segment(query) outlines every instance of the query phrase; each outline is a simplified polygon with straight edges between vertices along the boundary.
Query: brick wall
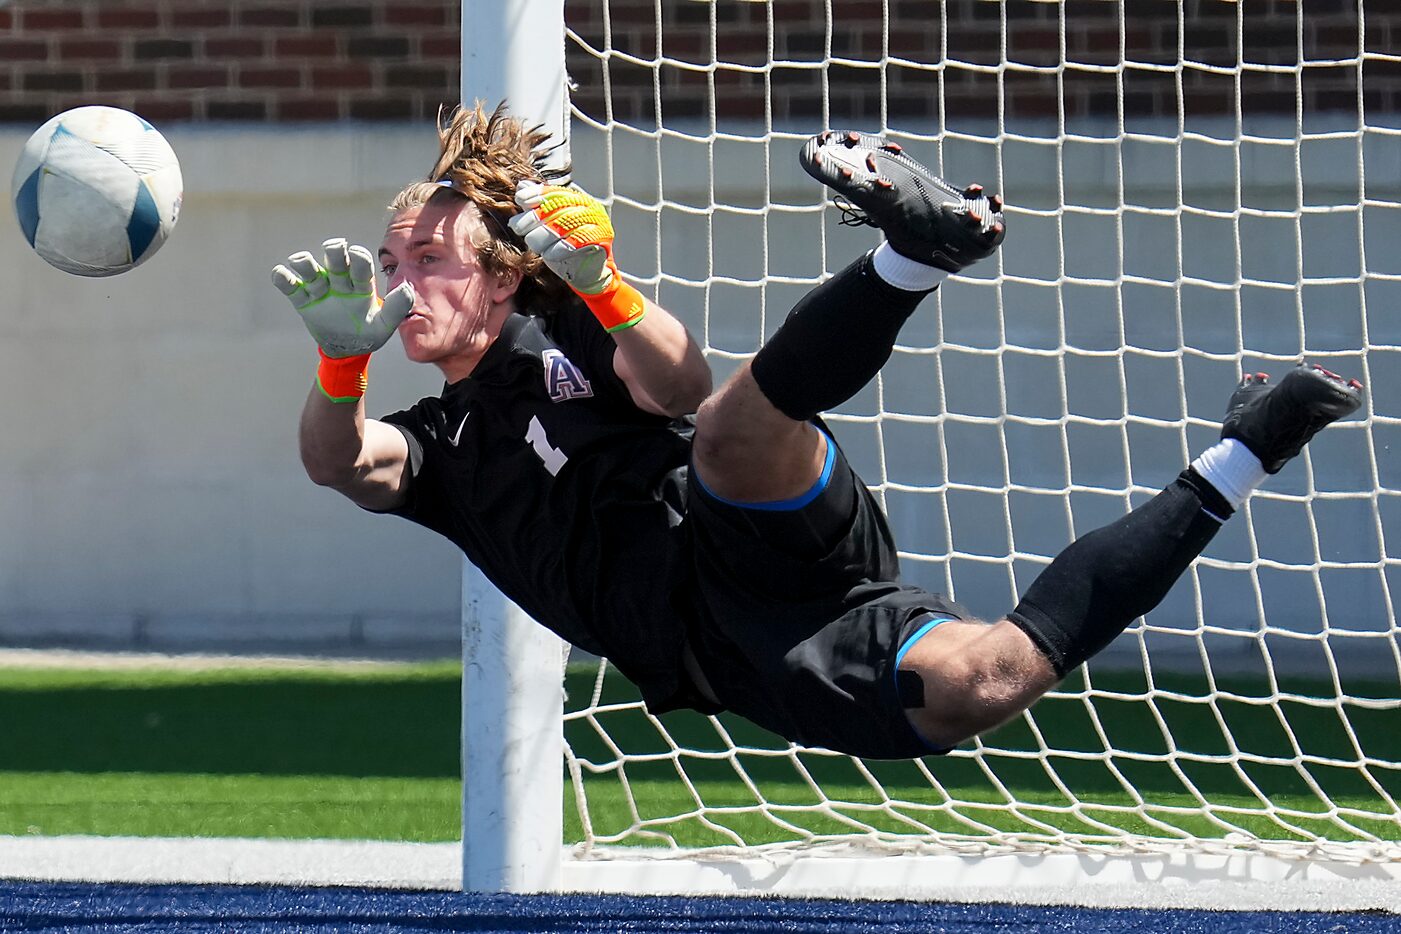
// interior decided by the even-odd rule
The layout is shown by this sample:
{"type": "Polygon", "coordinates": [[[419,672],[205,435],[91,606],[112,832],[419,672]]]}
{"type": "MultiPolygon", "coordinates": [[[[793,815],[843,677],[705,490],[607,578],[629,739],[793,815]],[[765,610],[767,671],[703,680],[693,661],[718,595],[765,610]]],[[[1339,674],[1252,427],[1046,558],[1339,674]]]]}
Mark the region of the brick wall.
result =
{"type": "MultiPolygon", "coordinates": [[[[1357,109],[1359,76],[1368,111],[1401,110],[1401,63],[1385,59],[1401,40],[1401,5],[1371,0],[1364,41],[1359,38],[1357,0],[1181,0],[1084,0],[1047,2],[975,0],[566,0],[567,18],[579,41],[569,43],[575,104],[594,117],[606,115],[605,78],[617,120],[655,121],[658,97],[664,120],[700,117],[714,106],[721,117],[812,120],[822,115],[825,97],[832,116],[876,117],[883,84],[891,120],[948,117],[1114,115],[1122,99],[1126,115],[1193,116],[1235,113],[1238,97],[1251,112],[1292,113],[1301,95],[1305,112],[1357,109]]],[[[0,120],[29,123],[82,103],[108,103],[136,110],[157,121],[397,120],[426,118],[458,94],[460,0],[16,0],[0,10],[0,120]]]]}
{"type": "Polygon", "coordinates": [[[0,11],[0,121],[38,122],[58,111],[83,104],[109,104],[134,110],[154,121],[305,121],[422,119],[435,113],[440,103],[458,98],[460,54],[460,0],[380,0],[371,3],[360,0],[222,0],[17,0],[0,11]]]}

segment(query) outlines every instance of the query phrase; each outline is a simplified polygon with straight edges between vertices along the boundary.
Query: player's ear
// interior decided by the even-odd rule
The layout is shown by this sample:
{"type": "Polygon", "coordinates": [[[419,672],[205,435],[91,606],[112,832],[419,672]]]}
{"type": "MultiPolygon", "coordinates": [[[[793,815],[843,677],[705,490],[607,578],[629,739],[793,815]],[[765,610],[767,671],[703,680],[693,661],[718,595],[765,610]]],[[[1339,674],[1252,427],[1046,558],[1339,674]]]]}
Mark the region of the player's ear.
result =
{"type": "Polygon", "coordinates": [[[517,269],[506,269],[496,274],[496,287],[493,294],[493,300],[497,302],[505,301],[514,295],[520,286],[523,277],[521,271],[517,269]]]}

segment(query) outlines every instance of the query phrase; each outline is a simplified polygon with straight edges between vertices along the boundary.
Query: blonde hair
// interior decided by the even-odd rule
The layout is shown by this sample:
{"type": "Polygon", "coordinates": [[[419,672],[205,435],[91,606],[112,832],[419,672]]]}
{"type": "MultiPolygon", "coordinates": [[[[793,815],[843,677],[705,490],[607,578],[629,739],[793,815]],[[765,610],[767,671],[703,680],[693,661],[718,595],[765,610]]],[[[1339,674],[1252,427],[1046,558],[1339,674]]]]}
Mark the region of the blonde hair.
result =
{"type": "Polygon", "coordinates": [[[539,126],[529,128],[519,119],[508,114],[504,100],[489,115],[479,99],[470,110],[460,106],[439,114],[438,127],[440,154],[427,180],[409,184],[388,205],[395,214],[411,208],[465,198],[477,208],[484,220],[486,241],[475,245],[484,270],[501,277],[519,274],[522,283],[516,294],[519,310],[541,313],[551,312],[554,300],[572,296],[566,285],[545,266],[543,260],[508,229],[507,220],[520,211],[514,200],[517,181],[532,180],[548,184],[568,178],[571,167],[551,168],[545,162],[552,149],[549,133],[539,126]]]}

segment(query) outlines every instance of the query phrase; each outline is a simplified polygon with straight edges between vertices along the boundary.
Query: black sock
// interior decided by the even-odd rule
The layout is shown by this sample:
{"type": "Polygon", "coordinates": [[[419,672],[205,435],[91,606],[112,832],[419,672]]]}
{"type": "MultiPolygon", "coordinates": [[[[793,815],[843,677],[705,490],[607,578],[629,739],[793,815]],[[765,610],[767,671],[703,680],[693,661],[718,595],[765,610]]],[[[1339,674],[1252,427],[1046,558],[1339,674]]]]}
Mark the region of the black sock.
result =
{"type": "Polygon", "coordinates": [[[1229,518],[1234,514],[1235,510],[1221,493],[1193,467],[1189,466],[1179,477],[1181,481],[1186,483],[1196,491],[1202,500],[1203,508],[1209,513],[1223,521],[1229,518]]]}
{"type": "Polygon", "coordinates": [[[1157,606],[1175,582],[1212,539],[1221,523],[1205,510],[1222,505],[1202,493],[1205,486],[1218,501],[1221,495],[1188,469],[1155,498],[1111,524],[1086,534],[1067,547],[1033,582],[1008,618],[1030,636],[1062,677],[1108,645],[1132,621],[1157,606]]]}
{"type": "Polygon", "coordinates": [[[906,291],[891,286],[875,275],[869,254],[814,289],[799,301],[783,324],[752,360],[751,370],[757,385],[774,406],[789,417],[803,422],[850,399],[875,376],[889,358],[900,329],[927,293],[906,291]]]}

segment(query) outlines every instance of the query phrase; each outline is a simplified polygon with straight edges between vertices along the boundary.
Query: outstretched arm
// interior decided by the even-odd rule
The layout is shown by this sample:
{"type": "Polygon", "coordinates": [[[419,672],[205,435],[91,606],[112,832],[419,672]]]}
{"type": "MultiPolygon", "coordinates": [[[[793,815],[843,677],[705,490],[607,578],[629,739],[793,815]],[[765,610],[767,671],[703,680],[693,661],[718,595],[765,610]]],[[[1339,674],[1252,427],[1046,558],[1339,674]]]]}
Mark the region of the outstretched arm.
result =
{"type": "Polygon", "coordinates": [[[299,445],[302,462],[313,483],[337,490],[362,507],[378,510],[392,509],[403,504],[407,494],[408,445],[400,431],[390,425],[365,417],[363,397],[352,404],[331,402],[319,386],[313,386],[303,407],[299,427],[299,445]]]}
{"type": "Polygon", "coordinates": [[[323,244],[323,262],[319,262],[308,252],[297,253],[273,270],[273,284],[288,297],[319,346],[320,362],[316,380],[303,407],[299,430],[299,447],[305,469],[314,483],[338,490],[360,506],[387,510],[404,503],[407,493],[408,443],[397,428],[366,418],[363,399],[369,355],[383,345],[411,309],[415,299],[411,286],[401,285],[380,302],[374,284],[374,259],[366,249],[336,238],[323,244]]]}
{"type": "Polygon", "coordinates": [[[576,189],[522,181],[515,197],[523,212],[511,219],[510,227],[577,293],[604,327],[613,335],[617,348],[613,366],[639,408],[656,414],[676,416],[694,412],[711,391],[711,375],[700,349],[680,321],[623,280],[611,255],[614,231],[604,208],[596,199],[576,189]]]}

